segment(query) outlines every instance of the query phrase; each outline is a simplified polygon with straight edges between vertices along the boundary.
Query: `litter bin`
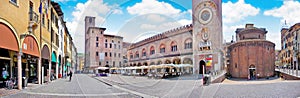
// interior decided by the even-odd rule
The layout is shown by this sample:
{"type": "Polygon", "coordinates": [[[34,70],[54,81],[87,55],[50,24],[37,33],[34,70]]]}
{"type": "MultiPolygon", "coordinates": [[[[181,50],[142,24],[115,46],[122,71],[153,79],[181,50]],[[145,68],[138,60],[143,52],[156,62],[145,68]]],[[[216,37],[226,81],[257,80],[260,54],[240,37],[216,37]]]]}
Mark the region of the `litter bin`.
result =
{"type": "Polygon", "coordinates": [[[27,87],[28,78],[24,77],[22,77],[22,85],[23,89],[25,87],[27,87]]]}

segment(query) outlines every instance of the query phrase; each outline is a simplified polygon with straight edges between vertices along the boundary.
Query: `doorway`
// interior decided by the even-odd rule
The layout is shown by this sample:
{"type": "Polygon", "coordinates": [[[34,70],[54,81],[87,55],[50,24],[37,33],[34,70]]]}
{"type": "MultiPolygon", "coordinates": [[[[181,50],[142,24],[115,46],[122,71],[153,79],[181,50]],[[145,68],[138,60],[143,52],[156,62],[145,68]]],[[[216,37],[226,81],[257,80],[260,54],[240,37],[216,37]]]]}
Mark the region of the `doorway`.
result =
{"type": "Polygon", "coordinates": [[[252,80],[256,79],[256,69],[254,65],[250,65],[249,68],[249,79],[252,80]]]}
{"type": "Polygon", "coordinates": [[[206,65],[205,61],[201,60],[199,63],[199,74],[205,74],[206,72],[206,65]]]}

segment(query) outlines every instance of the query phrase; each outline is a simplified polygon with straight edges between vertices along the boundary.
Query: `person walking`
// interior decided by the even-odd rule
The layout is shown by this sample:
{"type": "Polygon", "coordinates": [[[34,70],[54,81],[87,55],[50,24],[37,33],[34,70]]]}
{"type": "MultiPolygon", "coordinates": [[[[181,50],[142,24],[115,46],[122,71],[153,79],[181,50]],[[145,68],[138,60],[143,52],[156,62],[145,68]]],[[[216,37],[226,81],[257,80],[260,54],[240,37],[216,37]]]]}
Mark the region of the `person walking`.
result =
{"type": "Polygon", "coordinates": [[[69,81],[71,81],[72,75],[73,74],[71,70],[69,73],[69,81]]]}

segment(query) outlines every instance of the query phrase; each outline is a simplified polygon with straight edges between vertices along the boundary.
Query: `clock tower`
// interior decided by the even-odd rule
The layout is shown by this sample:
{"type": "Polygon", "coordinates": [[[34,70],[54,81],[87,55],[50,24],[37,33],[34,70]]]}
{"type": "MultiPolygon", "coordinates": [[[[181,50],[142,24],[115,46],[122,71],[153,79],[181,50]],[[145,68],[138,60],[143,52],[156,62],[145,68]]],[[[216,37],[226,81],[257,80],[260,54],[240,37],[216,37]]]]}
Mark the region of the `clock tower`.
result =
{"type": "Polygon", "coordinates": [[[193,0],[192,5],[193,30],[193,54],[194,58],[193,60],[194,70],[194,74],[205,74],[209,72],[209,71],[212,72],[222,70],[224,65],[223,62],[223,56],[222,47],[223,43],[222,24],[222,1],[220,0],[193,0]]]}

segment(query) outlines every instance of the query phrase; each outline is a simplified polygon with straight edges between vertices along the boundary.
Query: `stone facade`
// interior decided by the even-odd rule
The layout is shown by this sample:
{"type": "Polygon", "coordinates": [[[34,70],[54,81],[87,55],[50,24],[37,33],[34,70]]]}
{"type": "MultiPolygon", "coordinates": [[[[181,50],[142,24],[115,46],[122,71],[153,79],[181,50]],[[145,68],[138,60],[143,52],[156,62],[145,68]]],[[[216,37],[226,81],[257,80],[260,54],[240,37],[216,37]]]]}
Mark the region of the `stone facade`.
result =
{"type": "Polygon", "coordinates": [[[295,24],[289,28],[282,28],[281,33],[281,49],[280,53],[281,65],[285,68],[296,69],[300,69],[299,65],[299,61],[300,57],[298,53],[299,53],[299,49],[300,37],[299,39],[300,33],[300,23],[297,23],[295,24]]]}
{"type": "Polygon", "coordinates": [[[85,67],[94,67],[101,66],[114,67],[118,67],[122,65],[123,63],[123,37],[112,35],[104,34],[104,30],[105,32],[106,28],[95,27],[95,17],[93,17],[87,16],[85,19],[86,30],[85,39],[85,67]]]}
{"type": "Polygon", "coordinates": [[[192,15],[193,21],[192,25],[188,25],[176,28],[162,33],[151,37],[136,43],[133,43],[128,50],[127,55],[129,62],[126,66],[136,66],[162,64],[171,64],[169,63],[178,64],[185,63],[193,65],[193,74],[200,74],[219,71],[224,69],[223,48],[222,21],[222,11],[221,0],[211,0],[207,1],[201,0],[193,0],[193,6],[192,15]]]}
{"type": "Polygon", "coordinates": [[[224,69],[223,47],[222,22],[222,4],[221,0],[193,0],[192,6],[193,26],[193,56],[194,73],[198,73],[200,74],[210,72],[218,71],[224,69]]]}
{"type": "Polygon", "coordinates": [[[168,64],[172,63],[177,64],[186,63],[193,64],[192,61],[192,31],[192,25],[187,25],[182,27],[181,27],[167,31],[161,34],[159,34],[141,41],[130,45],[127,52],[127,57],[129,61],[130,62],[126,65],[129,66],[140,66],[144,65],[146,66],[150,65],[163,64],[168,64]]]}
{"type": "Polygon", "coordinates": [[[230,53],[230,65],[228,66],[228,70],[232,77],[243,78],[253,78],[268,77],[274,75],[275,65],[275,44],[271,42],[266,40],[266,36],[265,38],[267,32],[265,28],[259,28],[253,27],[253,24],[247,24],[245,28],[238,28],[236,31],[236,37],[237,41],[229,46],[228,49],[230,53]]]}

